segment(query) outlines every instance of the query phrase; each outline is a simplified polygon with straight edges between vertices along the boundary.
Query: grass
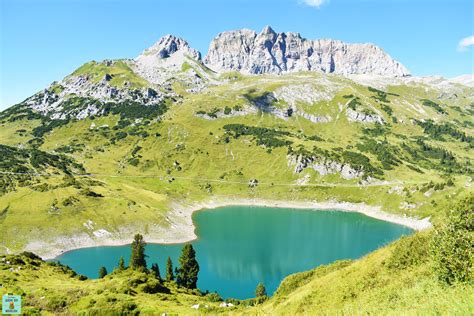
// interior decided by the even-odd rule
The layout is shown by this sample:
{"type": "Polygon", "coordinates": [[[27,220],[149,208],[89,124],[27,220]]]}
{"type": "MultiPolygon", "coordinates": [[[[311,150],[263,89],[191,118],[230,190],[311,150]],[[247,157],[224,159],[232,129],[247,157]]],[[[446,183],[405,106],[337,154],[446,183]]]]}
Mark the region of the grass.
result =
{"type": "Polygon", "coordinates": [[[89,75],[92,82],[96,83],[103,79],[106,74],[111,75],[110,85],[118,87],[123,87],[124,82],[128,82],[131,84],[130,88],[140,88],[149,86],[148,82],[144,79],[134,73],[129,66],[126,61],[120,60],[112,61],[110,67],[104,62],[96,62],[94,61],[86,63],[76,70],[70,75],[74,76],[85,75],[89,75]]]}
{"type": "Polygon", "coordinates": [[[198,291],[178,288],[174,282],[158,282],[149,274],[129,269],[122,271],[115,271],[102,279],[94,280],[81,280],[73,271],[62,266],[54,265],[22,255],[2,257],[0,264],[0,277],[3,286],[0,290],[1,295],[12,292],[22,295],[22,312],[26,314],[40,313],[44,315],[71,314],[128,314],[167,313],[188,314],[194,311],[191,306],[196,304],[207,305],[207,313],[215,313],[219,308],[219,302],[211,302],[208,297],[198,291]]]}
{"type": "MultiPolygon", "coordinates": [[[[33,171],[31,160],[0,164],[0,184],[10,189],[0,194],[0,253],[19,253],[27,248],[44,251],[75,238],[81,240],[93,238],[93,232],[83,224],[93,220],[94,230],[105,229],[116,239],[127,240],[139,230],[147,237],[170,231],[169,213],[176,205],[220,198],[257,198],[296,201],[342,201],[380,206],[385,212],[421,218],[428,217],[436,225],[444,223],[451,201],[472,193],[473,129],[471,88],[460,89],[455,98],[434,102],[443,91],[424,85],[408,85],[388,86],[385,91],[370,89],[343,77],[306,72],[279,76],[245,76],[236,72],[218,75],[188,59],[182,66],[183,73],[191,69],[221,83],[209,86],[200,93],[187,93],[185,84],[175,80],[171,85],[180,98],[180,102],[167,101],[165,109],[123,105],[103,116],[70,121],[41,128],[40,116],[19,105],[0,113],[0,142],[15,153],[34,152],[53,161],[52,155],[65,154],[71,166],[82,165],[85,170],[76,172],[73,177],[65,177],[64,170],[51,162],[40,168],[47,176],[12,175],[7,173],[22,164],[33,171]],[[344,179],[338,174],[321,174],[309,166],[297,174],[290,161],[288,145],[294,151],[336,154],[350,162],[383,171],[377,185],[360,185],[361,179],[344,179]],[[283,88],[301,85],[325,93],[325,97],[314,101],[296,100],[296,115],[283,119],[269,112],[268,106],[285,111],[292,101],[272,99],[265,107],[262,96],[269,96],[283,88]],[[377,113],[388,123],[383,126],[349,121],[346,115],[347,103],[356,98],[356,111],[377,113]],[[442,148],[447,151],[461,168],[444,168],[435,148],[442,148]],[[302,112],[316,116],[332,117],[328,123],[314,123],[297,114],[302,112]],[[227,113],[224,117],[209,120],[195,113],[227,113]],[[249,179],[258,179],[257,187],[249,188],[249,179]],[[309,179],[308,185],[296,185],[304,176],[309,179]],[[237,107],[243,110],[236,114],[229,110],[237,107]],[[430,119],[429,123],[415,124],[430,119]]],[[[433,270],[434,262],[428,250],[433,231],[427,231],[405,238],[354,261],[341,261],[287,277],[274,295],[262,304],[246,301],[233,308],[218,308],[219,303],[199,292],[180,289],[173,282],[162,282],[159,293],[146,293],[155,282],[143,273],[132,271],[115,272],[100,280],[80,280],[70,269],[46,263],[25,254],[0,256],[0,294],[12,292],[23,295],[25,312],[47,314],[168,314],[217,313],[290,315],[297,314],[474,314],[472,283],[446,285],[439,282],[433,270]],[[208,307],[196,311],[190,307],[195,304],[208,307]]],[[[77,69],[71,76],[88,75],[93,82],[99,82],[107,74],[111,75],[110,84],[122,87],[127,80],[133,88],[148,87],[149,83],[134,73],[124,60],[107,63],[90,62],[77,69]]],[[[81,100],[71,99],[70,106],[82,106],[81,100]]],[[[57,93],[63,89],[57,84],[51,89],[57,93]]]]}
{"type": "MultiPolygon", "coordinates": [[[[348,100],[344,95],[358,96],[362,107],[379,109],[379,105],[367,88],[337,76],[327,76],[311,73],[302,73],[282,76],[239,76],[223,84],[211,86],[204,93],[186,94],[180,104],[169,104],[168,110],[159,120],[133,119],[123,126],[117,126],[121,114],[114,114],[70,122],[45,133],[39,149],[50,153],[68,148],[75,148],[65,154],[84,167],[100,184],[91,188],[104,196],[99,198],[81,195],[81,189],[53,187],[45,192],[38,192],[29,187],[21,187],[0,197],[0,210],[8,208],[8,214],[0,223],[2,230],[2,244],[13,252],[21,251],[30,241],[38,239],[52,242],[58,237],[91,234],[82,224],[92,219],[97,227],[113,232],[117,238],[127,237],[128,231],[149,221],[164,229],[169,226],[164,219],[174,203],[186,203],[221,197],[231,197],[321,201],[334,200],[381,206],[386,212],[422,218],[430,215],[433,222],[439,220],[438,210],[447,205],[449,200],[465,191],[472,191],[467,174],[451,174],[454,185],[426,195],[420,188],[431,181],[437,183],[446,181],[446,175],[438,169],[424,166],[435,166],[440,160],[432,159],[422,166],[401,149],[403,142],[414,146],[416,137],[423,137],[428,144],[450,150],[459,162],[466,164],[474,159],[472,150],[467,149],[468,144],[455,139],[448,142],[427,138],[422,127],[408,123],[412,119],[435,118],[440,122],[471,119],[460,115],[470,105],[463,99],[446,101],[444,107],[449,115],[438,115],[435,110],[420,103],[421,99],[435,99],[436,92],[413,86],[388,87],[388,91],[397,95],[388,96],[393,113],[400,121],[384,126],[384,134],[365,134],[364,129],[373,129],[376,125],[350,122],[346,118],[344,105],[348,100]],[[258,140],[259,135],[243,135],[226,142],[226,126],[249,126],[265,130],[286,131],[288,135],[277,136],[282,142],[291,141],[294,149],[302,146],[310,151],[316,146],[319,150],[358,152],[358,144],[365,143],[364,136],[376,142],[386,142],[401,151],[396,156],[401,162],[384,172],[381,180],[388,182],[377,186],[358,186],[359,179],[345,180],[338,174],[321,175],[310,167],[298,174],[294,174],[294,167],[288,164],[288,149],[286,145],[272,148],[258,140]],[[321,79],[329,80],[331,85],[340,87],[331,100],[313,103],[297,103],[296,107],[315,115],[330,115],[333,121],[315,124],[297,115],[284,120],[263,111],[238,116],[230,115],[214,120],[196,117],[198,111],[210,112],[217,108],[221,111],[238,106],[245,110],[252,107],[244,95],[258,96],[265,92],[270,93],[282,87],[294,85],[314,85],[319,89],[325,89],[321,79]],[[306,176],[310,177],[309,186],[296,186],[296,181],[306,176]],[[248,180],[256,178],[260,184],[251,190],[248,186],[248,180]],[[48,213],[56,200],[60,213],[52,215],[48,213]],[[77,198],[75,203],[63,207],[64,200],[77,198]],[[126,133],[126,138],[110,140],[118,133],[126,133]],[[422,173],[409,169],[412,165],[420,168],[422,173]],[[209,184],[212,188],[211,192],[203,188],[209,184]],[[143,148],[134,154],[136,146],[143,148]],[[31,209],[32,202],[39,207],[31,209]],[[452,110],[453,105],[462,110],[452,110]]],[[[32,130],[40,124],[38,120],[21,119],[10,122],[7,117],[1,120],[0,136],[3,144],[11,146],[28,146],[32,130]]],[[[129,69],[125,62],[119,61],[109,66],[92,62],[78,69],[75,74],[90,74],[99,81],[106,73],[129,77],[129,69]]],[[[378,152],[362,152],[374,167],[383,168],[378,152]]],[[[55,184],[58,180],[56,175],[39,179],[40,183],[55,184]]],[[[472,130],[457,124],[456,128],[468,135],[473,136],[472,130]]],[[[285,108],[285,101],[280,101],[276,106],[285,108]]],[[[386,113],[382,112],[387,122],[391,122],[386,113]]],[[[77,176],[79,182],[86,180],[77,176]]]]}

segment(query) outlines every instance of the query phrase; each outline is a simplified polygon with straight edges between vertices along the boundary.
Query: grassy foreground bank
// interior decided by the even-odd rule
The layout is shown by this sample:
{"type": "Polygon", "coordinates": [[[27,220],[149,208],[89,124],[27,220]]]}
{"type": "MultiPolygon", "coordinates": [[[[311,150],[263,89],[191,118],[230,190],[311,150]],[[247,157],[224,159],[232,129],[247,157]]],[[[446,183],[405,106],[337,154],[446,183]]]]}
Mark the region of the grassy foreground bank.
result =
{"type": "Polygon", "coordinates": [[[151,272],[128,269],[115,271],[99,280],[86,280],[65,266],[45,262],[31,253],[4,256],[0,257],[0,270],[1,294],[10,293],[21,294],[23,298],[23,311],[27,314],[56,315],[60,314],[103,315],[205,314],[227,313],[232,314],[367,314],[448,314],[470,315],[474,313],[473,294],[473,257],[472,248],[474,240],[474,196],[470,195],[451,207],[444,224],[399,240],[360,259],[340,261],[308,271],[291,275],[284,279],[275,294],[268,299],[228,300],[233,306],[224,307],[218,295],[178,287],[174,281],[158,281],[151,272]]]}

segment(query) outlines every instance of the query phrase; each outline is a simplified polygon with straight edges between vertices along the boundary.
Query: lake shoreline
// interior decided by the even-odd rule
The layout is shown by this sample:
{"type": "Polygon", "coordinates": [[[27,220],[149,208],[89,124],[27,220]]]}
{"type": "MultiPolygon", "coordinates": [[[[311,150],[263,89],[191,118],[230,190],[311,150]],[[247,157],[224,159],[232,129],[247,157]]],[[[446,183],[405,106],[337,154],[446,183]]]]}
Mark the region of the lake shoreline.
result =
{"type": "MultiPolygon", "coordinates": [[[[216,198],[206,201],[184,204],[180,203],[171,203],[171,211],[166,215],[171,227],[166,229],[161,227],[155,229],[151,228],[148,233],[143,234],[147,243],[168,244],[184,243],[196,239],[195,226],[192,217],[194,212],[228,206],[249,206],[315,210],[329,210],[361,213],[369,217],[404,226],[419,231],[432,227],[429,218],[419,219],[387,213],[377,206],[371,206],[364,203],[355,204],[355,203],[331,201],[322,202],[312,201],[291,201],[244,198],[216,198]]],[[[131,243],[134,233],[131,229],[120,234],[93,238],[85,233],[71,237],[67,236],[57,238],[53,244],[44,242],[30,242],[24,250],[34,252],[46,260],[54,259],[66,252],[82,248],[105,246],[123,246],[131,243]],[[128,235],[123,237],[119,235],[128,235]]],[[[139,232],[136,227],[134,231],[139,232]]]]}

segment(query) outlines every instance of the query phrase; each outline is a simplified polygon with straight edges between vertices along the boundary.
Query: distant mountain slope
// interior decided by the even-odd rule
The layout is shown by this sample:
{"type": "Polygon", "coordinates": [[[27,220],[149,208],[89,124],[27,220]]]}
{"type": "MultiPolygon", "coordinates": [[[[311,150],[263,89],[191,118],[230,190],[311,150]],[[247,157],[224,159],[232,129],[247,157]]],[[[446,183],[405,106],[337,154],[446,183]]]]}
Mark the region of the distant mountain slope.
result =
{"type": "Polygon", "coordinates": [[[134,59],[92,61],[20,103],[0,113],[0,142],[8,156],[26,157],[2,164],[2,185],[8,189],[0,191],[0,212],[6,210],[0,221],[0,251],[8,253],[28,249],[43,255],[56,254],[65,249],[128,239],[133,232],[140,231],[150,240],[172,241],[190,239],[190,221],[176,210],[194,202],[234,198],[250,198],[361,203],[379,207],[384,211],[412,217],[436,219],[435,205],[444,205],[452,194],[472,190],[474,88],[441,78],[389,77],[372,74],[341,75],[314,71],[271,73],[248,75],[236,71],[217,73],[206,66],[199,53],[182,39],[168,34],[134,59]],[[10,174],[20,169],[25,175],[10,174]]]}

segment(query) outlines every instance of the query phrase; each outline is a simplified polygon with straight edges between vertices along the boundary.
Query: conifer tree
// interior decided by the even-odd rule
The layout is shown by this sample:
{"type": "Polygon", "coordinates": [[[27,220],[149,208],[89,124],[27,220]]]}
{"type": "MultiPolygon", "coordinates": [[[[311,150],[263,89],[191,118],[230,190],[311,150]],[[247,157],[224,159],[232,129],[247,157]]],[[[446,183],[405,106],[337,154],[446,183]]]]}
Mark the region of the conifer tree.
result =
{"type": "Polygon", "coordinates": [[[166,267],[166,280],[169,281],[173,281],[174,279],[173,266],[172,261],[170,257],[168,257],[166,267]]]}
{"type": "Polygon", "coordinates": [[[125,265],[124,258],[122,257],[120,257],[118,265],[118,268],[120,271],[125,270],[125,265]]]}
{"type": "Polygon", "coordinates": [[[256,288],[255,293],[255,294],[257,298],[267,296],[266,289],[264,285],[262,284],[264,283],[259,283],[256,288]]]}
{"type": "Polygon", "coordinates": [[[179,259],[180,266],[176,277],[178,285],[185,287],[189,289],[194,289],[197,287],[197,283],[199,270],[199,265],[196,259],[196,254],[194,249],[191,244],[187,244],[182,248],[182,253],[179,259]]]}
{"type": "Polygon", "coordinates": [[[145,250],[145,246],[146,244],[141,234],[136,234],[134,238],[134,240],[131,245],[131,250],[130,267],[133,269],[146,269],[145,250]]]}
{"type": "Polygon", "coordinates": [[[104,278],[108,273],[105,267],[103,266],[101,266],[98,273],[99,277],[100,278],[104,278]]]}
{"type": "Polygon", "coordinates": [[[151,269],[154,274],[156,278],[156,279],[161,280],[160,270],[159,267],[157,263],[153,263],[151,267],[151,269]]]}

